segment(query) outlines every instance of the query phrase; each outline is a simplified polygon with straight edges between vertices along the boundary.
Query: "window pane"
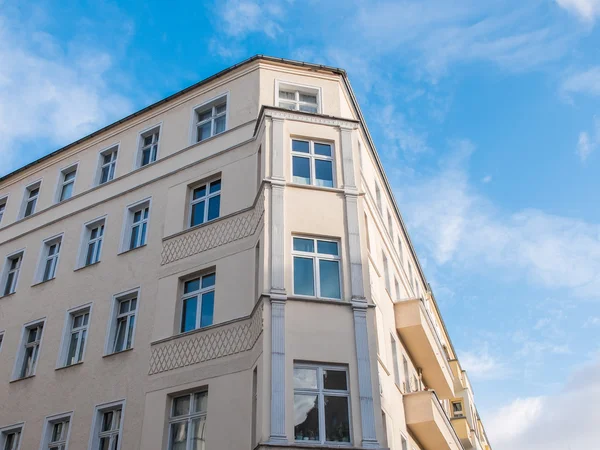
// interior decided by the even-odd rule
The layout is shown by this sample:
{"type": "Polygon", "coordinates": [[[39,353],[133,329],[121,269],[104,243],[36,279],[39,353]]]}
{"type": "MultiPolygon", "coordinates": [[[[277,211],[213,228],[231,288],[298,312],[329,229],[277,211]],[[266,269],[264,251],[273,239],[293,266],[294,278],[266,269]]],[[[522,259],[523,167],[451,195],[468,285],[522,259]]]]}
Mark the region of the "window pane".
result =
{"type": "Polygon", "coordinates": [[[66,365],[70,365],[77,361],[75,361],[75,356],[77,348],[78,340],[78,333],[73,333],[70,340],[66,365]]]}
{"type": "Polygon", "coordinates": [[[126,322],[127,318],[122,318],[117,320],[117,328],[115,338],[115,342],[114,351],[116,352],[124,350],[125,334],[126,322]]]}
{"type": "Polygon", "coordinates": [[[135,315],[131,315],[129,319],[129,324],[127,338],[126,347],[124,348],[128,349],[132,347],[133,334],[135,319],[135,315]]]}
{"type": "Polygon", "coordinates": [[[100,444],[99,446],[100,450],[111,450],[110,447],[110,438],[106,437],[102,437],[101,439],[100,437],[100,444]]]}
{"type": "Polygon", "coordinates": [[[310,184],[310,159],[301,157],[294,156],[292,161],[293,167],[293,180],[295,183],[306,184],[310,184]]]}
{"type": "Polygon", "coordinates": [[[187,420],[186,422],[176,423],[171,425],[171,450],[186,450],[187,434],[187,420]]]}
{"type": "Polygon", "coordinates": [[[214,300],[214,291],[212,291],[202,295],[201,320],[200,326],[203,327],[208,326],[213,324],[214,300]]]}
{"type": "Polygon", "coordinates": [[[339,262],[337,261],[319,260],[320,278],[320,293],[321,297],[339,299],[341,298],[339,272],[339,262]]]}
{"type": "Polygon", "coordinates": [[[197,127],[198,131],[198,135],[197,138],[198,142],[199,142],[208,138],[211,136],[211,131],[212,123],[213,122],[209,121],[205,123],[204,124],[197,127]]]}
{"type": "Polygon", "coordinates": [[[313,258],[294,257],[294,293],[300,295],[306,295],[313,296],[315,295],[314,288],[313,258]]]}
{"type": "Polygon", "coordinates": [[[341,370],[324,369],[323,372],[323,383],[324,389],[332,390],[336,390],[347,391],[347,385],[346,372],[341,370]]]}
{"type": "Polygon", "coordinates": [[[325,410],[325,425],[326,441],[333,442],[350,442],[348,398],[346,397],[324,396],[325,410]]]}
{"type": "Polygon", "coordinates": [[[206,186],[202,186],[195,189],[194,188],[193,194],[193,198],[194,200],[197,199],[206,195],[206,186]]]}
{"type": "Polygon", "coordinates": [[[173,401],[173,416],[177,416],[186,415],[190,412],[190,395],[186,395],[181,397],[175,398],[173,401]]]}
{"type": "Polygon", "coordinates": [[[338,243],[336,242],[318,240],[317,243],[317,252],[321,254],[325,254],[337,256],[339,255],[338,248],[338,243]]]}
{"type": "Polygon", "coordinates": [[[111,430],[112,423],[113,417],[113,411],[108,411],[110,412],[105,412],[103,415],[102,431],[107,431],[111,430]]]}
{"type": "Polygon", "coordinates": [[[205,450],[205,435],[206,421],[204,417],[203,417],[192,420],[191,441],[191,450],[205,450]]]}
{"type": "Polygon", "coordinates": [[[199,290],[200,286],[200,280],[201,279],[198,278],[185,282],[184,287],[184,293],[188,293],[199,290]]]}
{"type": "Polygon", "coordinates": [[[291,100],[295,100],[295,92],[280,90],[279,95],[280,98],[283,99],[291,100]]]}
{"type": "Polygon", "coordinates": [[[13,272],[8,274],[7,281],[5,286],[4,295],[7,295],[13,292],[12,288],[13,286],[13,281],[15,273],[13,272]]]}
{"type": "Polygon", "coordinates": [[[139,241],[139,246],[141,246],[145,244],[146,242],[146,237],[147,223],[145,222],[141,224],[141,229],[139,241]]]}
{"type": "Polygon", "coordinates": [[[207,399],[208,397],[207,392],[200,392],[202,393],[198,393],[194,394],[194,412],[202,412],[207,411],[207,399]]]}
{"type": "Polygon", "coordinates": [[[292,140],[292,150],[296,152],[309,153],[309,141],[292,140]]]}
{"type": "Polygon", "coordinates": [[[317,370],[309,368],[294,368],[294,388],[300,388],[317,389],[317,370]]]}
{"type": "Polygon", "coordinates": [[[75,361],[79,362],[83,360],[83,353],[86,339],[87,331],[84,329],[80,334],[80,341],[79,352],[77,356],[77,360],[75,361]]]}
{"type": "Polygon", "coordinates": [[[129,310],[129,300],[123,300],[125,301],[121,301],[119,305],[119,314],[127,313],[129,310]]]}
{"type": "Polygon", "coordinates": [[[318,155],[329,156],[331,156],[331,145],[327,144],[318,143],[314,143],[314,153],[318,155]]]}
{"type": "Polygon", "coordinates": [[[280,101],[279,103],[279,107],[291,110],[295,110],[296,109],[296,105],[297,104],[288,102],[280,101]]]}
{"type": "Polygon", "coordinates": [[[61,201],[69,198],[73,195],[72,194],[74,183],[70,183],[63,186],[60,199],[61,201]]]}
{"type": "Polygon", "coordinates": [[[142,164],[140,165],[144,166],[150,163],[151,152],[149,148],[144,150],[143,149],[142,158],[142,164]]]}
{"type": "Polygon", "coordinates": [[[221,189],[221,180],[217,180],[212,182],[211,181],[209,191],[210,193],[214,193],[220,191],[221,189]]]}
{"type": "Polygon", "coordinates": [[[192,211],[191,222],[190,226],[193,226],[198,225],[204,223],[204,213],[205,203],[206,202],[202,201],[192,206],[192,211]]]}
{"type": "Polygon", "coordinates": [[[138,237],[140,231],[140,227],[138,226],[133,226],[131,230],[130,244],[129,249],[133,249],[137,247],[138,237]]]}
{"type": "Polygon", "coordinates": [[[216,195],[218,196],[211,197],[209,200],[208,209],[208,220],[212,220],[218,218],[220,213],[220,195],[216,195]]]}
{"type": "Polygon", "coordinates": [[[215,120],[215,134],[217,134],[221,133],[225,131],[226,120],[226,116],[221,116],[215,120]]]}
{"type": "Polygon", "coordinates": [[[317,96],[313,94],[307,94],[301,93],[299,94],[300,98],[300,101],[309,103],[313,103],[316,104],[317,100],[317,96]]]}
{"type": "Polygon", "coordinates": [[[197,302],[197,297],[192,297],[192,298],[184,300],[182,317],[181,332],[185,332],[196,329],[197,302]]]}
{"type": "Polygon", "coordinates": [[[107,183],[105,182],[109,181],[110,166],[105,166],[107,167],[103,167],[101,173],[101,177],[100,184],[107,183]]]}
{"type": "Polygon", "coordinates": [[[297,251],[310,252],[314,252],[314,240],[310,239],[299,238],[295,237],[293,240],[293,250],[297,251]]]}
{"type": "Polygon", "coordinates": [[[313,113],[317,113],[317,107],[315,106],[305,105],[301,104],[299,107],[300,111],[313,113]]]}
{"type": "Polygon", "coordinates": [[[226,110],[226,103],[219,105],[215,107],[216,113],[217,115],[225,112],[226,110]]]}
{"type": "Polygon", "coordinates": [[[294,394],[294,435],[296,441],[317,441],[320,439],[319,432],[319,422],[318,399],[318,395],[294,394]]]}
{"type": "Polygon", "coordinates": [[[52,268],[54,260],[52,259],[46,261],[45,269],[44,272],[43,281],[46,281],[52,278],[53,278],[53,276],[52,272],[53,272],[52,268]]]}
{"type": "Polygon", "coordinates": [[[36,202],[36,200],[32,200],[27,202],[26,209],[24,216],[26,217],[32,214],[34,210],[36,202]]]}
{"type": "Polygon", "coordinates": [[[216,274],[213,273],[213,274],[206,275],[202,277],[202,288],[205,288],[216,285],[215,284],[216,274]]]}
{"type": "Polygon", "coordinates": [[[328,187],[333,187],[333,168],[332,161],[327,161],[323,160],[315,159],[315,182],[317,186],[328,187]]]}

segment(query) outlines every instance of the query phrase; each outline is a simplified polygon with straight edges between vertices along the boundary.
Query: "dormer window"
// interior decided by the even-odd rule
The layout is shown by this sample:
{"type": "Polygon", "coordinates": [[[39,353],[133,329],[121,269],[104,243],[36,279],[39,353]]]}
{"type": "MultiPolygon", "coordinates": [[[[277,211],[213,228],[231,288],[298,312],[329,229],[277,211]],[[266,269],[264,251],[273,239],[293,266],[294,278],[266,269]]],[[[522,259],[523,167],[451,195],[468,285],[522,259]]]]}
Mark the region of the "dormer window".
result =
{"type": "Polygon", "coordinates": [[[320,110],[319,96],[320,92],[319,88],[301,86],[297,86],[285,83],[279,83],[277,91],[278,93],[278,107],[286,109],[319,114],[320,110]]]}

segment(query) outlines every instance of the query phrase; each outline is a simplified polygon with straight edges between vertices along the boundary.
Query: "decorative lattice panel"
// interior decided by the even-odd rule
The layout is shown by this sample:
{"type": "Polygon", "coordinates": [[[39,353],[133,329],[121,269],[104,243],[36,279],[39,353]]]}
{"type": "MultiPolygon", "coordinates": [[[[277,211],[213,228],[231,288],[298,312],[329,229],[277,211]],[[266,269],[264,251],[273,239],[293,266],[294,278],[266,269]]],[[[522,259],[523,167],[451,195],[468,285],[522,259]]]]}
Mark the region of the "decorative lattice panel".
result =
{"type": "Polygon", "coordinates": [[[161,266],[216,247],[253,235],[256,231],[261,221],[264,211],[264,189],[256,202],[254,208],[215,222],[204,225],[199,228],[173,238],[164,242],[161,257],[161,266]]]}
{"type": "Polygon", "coordinates": [[[193,334],[153,345],[151,351],[149,375],[155,374],[247,351],[253,348],[263,330],[263,308],[261,304],[248,319],[203,331],[201,330],[193,334]]]}

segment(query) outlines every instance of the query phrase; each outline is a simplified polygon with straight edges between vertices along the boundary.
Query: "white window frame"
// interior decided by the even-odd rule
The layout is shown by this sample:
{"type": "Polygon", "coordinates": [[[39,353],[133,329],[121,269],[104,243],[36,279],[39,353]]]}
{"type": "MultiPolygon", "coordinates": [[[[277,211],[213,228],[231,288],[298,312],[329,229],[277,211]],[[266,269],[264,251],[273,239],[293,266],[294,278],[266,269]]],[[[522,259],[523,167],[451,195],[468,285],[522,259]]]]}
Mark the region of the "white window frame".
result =
{"type": "Polygon", "coordinates": [[[41,442],[39,450],[48,450],[51,448],[57,448],[60,450],[68,450],[70,437],[73,421],[73,411],[65,412],[66,413],[55,414],[51,416],[47,416],[45,419],[41,442]],[[57,441],[52,441],[53,428],[55,424],[67,422],[68,421],[69,425],[64,435],[61,435],[61,439],[57,441]]]}
{"type": "Polygon", "coordinates": [[[332,189],[337,188],[335,156],[335,146],[334,142],[323,140],[310,139],[299,137],[292,137],[290,140],[290,150],[291,154],[290,169],[292,183],[307,186],[312,186],[327,189],[332,189]],[[293,157],[299,157],[309,159],[310,165],[310,182],[307,184],[299,183],[294,181],[293,164],[293,157]],[[319,186],[316,182],[316,160],[331,161],[332,169],[332,186],[319,186]],[[314,145],[317,144],[327,145],[331,147],[331,156],[317,155],[314,151],[314,145]],[[309,153],[304,153],[293,150],[293,141],[309,142],[309,153]]]}
{"type": "Polygon", "coordinates": [[[189,138],[190,145],[194,145],[205,141],[220,134],[225,133],[229,128],[229,120],[230,104],[229,91],[225,92],[194,106],[192,110],[189,138]],[[211,136],[200,141],[198,141],[198,131],[197,126],[202,122],[198,121],[198,112],[201,111],[206,110],[211,107],[212,109],[212,117],[201,123],[212,122],[211,129],[211,136]],[[218,117],[222,117],[224,113],[225,119],[225,128],[223,132],[219,133],[215,133],[215,127],[214,120],[218,117]],[[222,99],[225,99],[226,111],[218,115],[215,115],[215,106],[221,104],[222,99]]]}
{"type": "Polygon", "coordinates": [[[332,238],[298,235],[292,235],[291,247],[292,259],[292,289],[293,295],[298,297],[342,301],[344,300],[344,285],[342,277],[343,272],[342,267],[342,249],[341,240],[332,238]],[[300,294],[296,294],[294,290],[294,256],[306,258],[312,258],[313,262],[313,279],[315,284],[314,288],[315,294],[314,296],[300,294]],[[320,270],[319,265],[319,260],[337,261],[338,263],[340,290],[340,299],[321,296],[320,270]],[[336,243],[338,247],[338,256],[326,254],[318,253],[318,246],[317,241],[332,242],[336,243]],[[314,244],[314,252],[306,252],[294,250],[294,238],[313,240],[314,244]]]}
{"type": "Polygon", "coordinates": [[[119,254],[123,253],[143,247],[147,245],[150,228],[150,220],[152,212],[152,197],[149,197],[133,203],[126,206],[124,212],[124,218],[121,236],[121,241],[119,254]],[[133,222],[135,213],[146,208],[148,209],[148,216],[146,219],[142,219],[139,223],[140,227],[144,223],[146,224],[145,243],[136,247],[130,248],[131,233],[133,228],[137,223],[133,222]]]}
{"type": "Polygon", "coordinates": [[[107,215],[96,218],[83,224],[77,260],[75,270],[85,267],[94,265],[101,262],[102,252],[104,244],[104,238],[106,234],[106,227],[107,215]],[[97,261],[87,265],[87,260],[88,248],[91,243],[93,243],[95,248],[94,252],[98,254],[97,261]],[[102,235],[92,239],[91,236],[92,231],[99,227],[103,227],[102,235]],[[100,248],[98,252],[97,248],[98,244],[100,248]]]}
{"type": "Polygon", "coordinates": [[[57,362],[57,368],[62,368],[84,363],[86,347],[89,341],[89,333],[92,316],[93,303],[88,303],[70,309],[66,312],[58,361],[57,362]],[[75,333],[80,335],[77,341],[76,354],[81,353],[81,360],[71,363],[67,360],[70,346],[71,335],[75,333]],[[73,326],[74,318],[83,314],[88,314],[88,320],[87,324],[81,326],[74,330],[73,326]],[[81,334],[85,331],[86,333],[85,341],[81,349],[81,334]]]}
{"type": "Polygon", "coordinates": [[[192,276],[184,277],[181,281],[180,311],[179,318],[178,333],[187,333],[214,325],[214,304],[216,300],[216,268],[212,268],[192,276]],[[184,315],[184,304],[186,300],[197,296],[197,302],[195,324],[195,328],[187,331],[182,331],[184,315]],[[203,295],[212,291],[214,292],[213,299],[213,322],[212,324],[201,327],[203,295]],[[185,294],[185,283],[199,278],[199,289],[185,294]],[[203,277],[213,275],[215,278],[215,283],[202,289],[202,281],[203,277]]]}
{"type": "Polygon", "coordinates": [[[322,98],[322,87],[307,85],[297,83],[284,81],[283,80],[275,79],[274,106],[281,108],[279,105],[281,100],[279,94],[281,90],[295,92],[295,101],[287,100],[283,100],[296,103],[296,109],[292,110],[285,108],[292,111],[305,112],[299,110],[300,103],[299,98],[299,93],[302,93],[310,95],[316,95],[317,103],[317,109],[316,114],[325,114],[322,98]]]}
{"type": "MultiPolygon", "coordinates": [[[[114,295],[112,297],[111,308],[104,349],[104,356],[119,353],[133,349],[135,346],[135,338],[136,330],[139,319],[139,310],[141,290],[140,286],[114,295]],[[115,349],[118,324],[118,319],[123,316],[134,316],[133,329],[131,339],[131,347],[121,350],[116,351],[115,349]],[[133,299],[136,298],[136,307],[134,312],[130,312],[126,314],[119,314],[119,307],[121,302],[133,299]]],[[[127,328],[129,328],[129,317],[127,320],[127,328]]]]}
{"type": "Polygon", "coordinates": [[[192,449],[191,442],[191,437],[192,433],[190,432],[193,421],[197,419],[204,419],[204,429],[206,429],[206,422],[208,407],[208,389],[204,388],[185,394],[180,394],[175,393],[170,395],[170,401],[168,425],[168,450],[172,450],[173,447],[171,439],[172,434],[171,431],[171,427],[175,424],[183,422],[187,422],[188,428],[188,432],[186,436],[186,450],[192,449]],[[179,398],[189,396],[190,398],[190,410],[187,414],[179,416],[173,416],[174,404],[175,399],[179,398]],[[194,405],[194,396],[205,392],[207,396],[207,406],[206,411],[197,411],[191,412],[192,405],[194,405]]]}
{"type": "Polygon", "coordinates": [[[44,330],[46,323],[46,318],[44,318],[32,321],[27,323],[22,326],[21,337],[13,369],[11,380],[13,381],[31,377],[35,375],[40,356],[45,334],[44,330]],[[33,346],[34,343],[38,350],[35,353],[35,360],[31,369],[31,373],[21,376],[25,359],[26,349],[33,346]],[[29,330],[34,328],[38,328],[42,328],[40,339],[28,344],[27,341],[29,330]]]}
{"type": "Polygon", "coordinates": [[[62,248],[62,244],[64,233],[59,234],[46,239],[42,243],[37,268],[34,281],[34,284],[37,284],[50,281],[56,278],[62,248]],[[49,260],[52,260],[51,265],[52,276],[47,279],[44,279],[46,265],[49,260]],[[50,255],[49,252],[51,248],[54,244],[58,244],[56,253],[50,255]]]}
{"type": "Polygon", "coordinates": [[[0,225],[2,225],[2,222],[6,214],[6,208],[8,204],[9,195],[5,195],[0,197],[0,225]]]}
{"type": "Polygon", "coordinates": [[[134,170],[151,165],[159,160],[160,148],[161,139],[163,138],[162,133],[162,122],[161,122],[139,132],[138,137],[138,141],[137,148],[136,157],[134,161],[134,170]],[[150,161],[147,165],[142,166],[143,159],[144,141],[145,137],[151,135],[155,135],[157,132],[159,136],[156,145],[156,156],[154,161],[150,161]]]}
{"type": "Polygon", "coordinates": [[[79,162],[75,162],[65,167],[59,171],[56,193],[55,194],[55,203],[60,203],[65,201],[69,199],[75,195],[75,184],[78,172],[78,168],[79,162]],[[67,184],[73,184],[70,197],[62,199],[63,190],[67,184]],[[72,180],[66,180],[66,176],[72,173],[75,174],[72,180]]]}
{"type": "Polygon", "coordinates": [[[19,213],[18,219],[23,219],[30,216],[35,214],[38,209],[39,195],[40,197],[42,183],[43,179],[40,179],[26,186],[24,191],[22,203],[20,208],[19,213]],[[26,209],[28,204],[33,198],[35,199],[35,204],[31,213],[27,216],[25,216],[26,209]],[[32,198],[30,196],[30,192],[35,189],[38,189],[38,192],[35,197],[32,198]]]}
{"type": "Polygon", "coordinates": [[[297,388],[292,385],[293,395],[300,394],[307,394],[312,395],[317,394],[319,407],[319,441],[296,441],[294,431],[294,442],[337,446],[342,447],[351,447],[353,443],[353,427],[349,369],[347,366],[330,364],[316,364],[295,362],[292,369],[316,369],[317,373],[317,389],[311,388],[297,388]],[[326,441],[324,396],[334,396],[347,398],[348,406],[349,442],[326,441]],[[346,375],[346,391],[325,389],[323,385],[323,370],[345,371],[346,375]]]}
{"type": "MultiPolygon", "coordinates": [[[[107,183],[115,179],[116,175],[116,170],[119,158],[120,142],[118,142],[110,146],[99,151],[98,158],[98,166],[94,185],[99,186],[107,183]],[[112,173],[113,173],[113,177],[104,182],[102,182],[102,172],[104,167],[113,166],[112,173]],[[113,159],[111,155],[111,162],[104,164],[104,157],[113,154],[117,155],[113,159]]],[[[110,174],[110,168],[109,171],[110,174]]]]}
{"type": "Polygon", "coordinates": [[[101,404],[95,406],[88,447],[88,450],[97,450],[100,442],[100,438],[103,437],[118,436],[118,441],[116,450],[120,450],[122,445],[122,440],[124,416],[126,405],[126,400],[122,399],[117,401],[101,404]],[[120,409],[121,412],[118,430],[112,430],[109,432],[102,432],[101,429],[104,414],[111,411],[115,411],[120,409]]]}
{"type": "Polygon", "coordinates": [[[12,450],[21,450],[21,445],[23,438],[24,426],[25,428],[25,422],[20,422],[11,425],[0,428],[0,448],[3,450],[6,444],[7,435],[17,432],[19,433],[19,439],[18,443],[16,447],[12,446],[12,450]]]}
{"type": "Polygon", "coordinates": [[[461,400],[451,400],[450,403],[451,413],[451,417],[454,418],[466,418],[465,410],[463,401],[461,400]],[[459,404],[460,406],[460,410],[461,410],[460,414],[455,413],[454,408],[454,404],[459,404]]]}
{"type": "Polygon", "coordinates": [[[218,196],[222,197],[223,180],[220,172],[219,174],[215,175],[201,181],[201,182],[190,185],[188,189],[188,195],[189,199],[188,204],[188,210],[186,228],[190,228],[199,226],[215,220],[221,217],[221,201],[219,201],[219,216],[208,221],[209,202],[210,198],[218,196]],[[203,201],[205,202],[204,211],[204,216],[205,220],[201,224],[191,225],[192,214],[194,205],[203,201]],[[193,199],[194,190],[203,186],[206,186],[206,195],[197,199],[193,199]],[[220,181],[221,186],[219,190],[213,193],[210,193],[210,184],[217,181],[220,181]]]}
{"type": "Polygon", "coordinates": [[[5,257],[5,261],[0,280],[0,297],[7,295],[12,295],[17,291],[18,283],[20,277],[20,273],[22,266],[25,254],[25,248],[13,252],[5,257]],[[8,277],[11,272],[16,274],[13,278],[12,283],[13,287],[10,293],[5,294],[6,284],[8,280],[8,277]],[[10,269],[11,261],[18,258],[20,260],[17,269],[10,269]]]}

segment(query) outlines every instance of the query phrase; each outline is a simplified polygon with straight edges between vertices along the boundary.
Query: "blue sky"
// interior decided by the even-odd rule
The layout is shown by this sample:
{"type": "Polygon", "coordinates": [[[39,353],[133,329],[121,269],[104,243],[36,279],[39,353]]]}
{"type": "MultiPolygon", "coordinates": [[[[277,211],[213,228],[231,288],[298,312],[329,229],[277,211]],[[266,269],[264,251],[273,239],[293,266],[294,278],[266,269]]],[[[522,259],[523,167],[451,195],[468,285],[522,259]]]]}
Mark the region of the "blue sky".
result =
{"type": "Polygon", "coordinates": [[[343,67],[348,71],[412,237],[460,357],[470,373],[480,410],[496,450],[593,448],[598,444],[600,415],[600,215],[596,194],[600,188],[600,0],[458,1],[299,1],[223,0],[216,2],[159,2],[59,1],[25,2],[0,0],[0,174],[7,172],[237,62],[259,53],[343,67]]]}

